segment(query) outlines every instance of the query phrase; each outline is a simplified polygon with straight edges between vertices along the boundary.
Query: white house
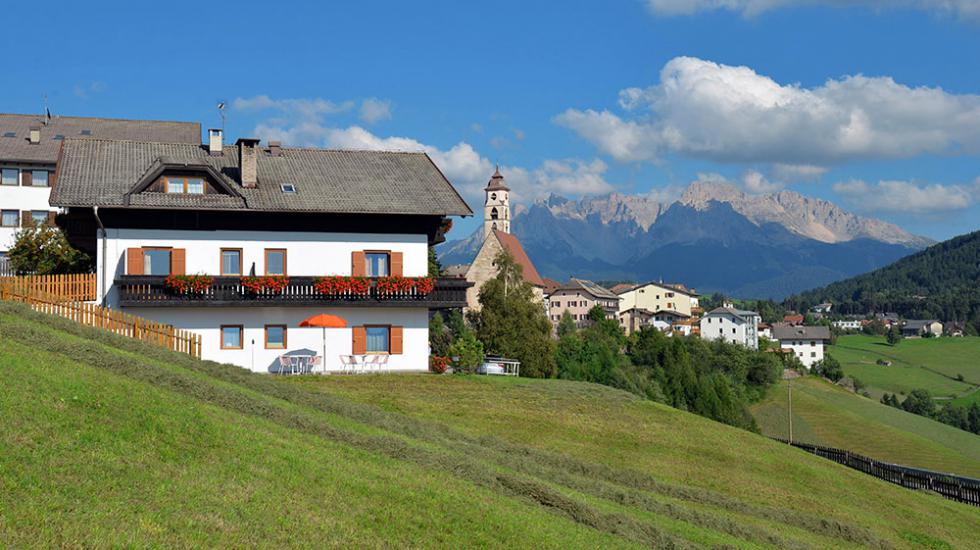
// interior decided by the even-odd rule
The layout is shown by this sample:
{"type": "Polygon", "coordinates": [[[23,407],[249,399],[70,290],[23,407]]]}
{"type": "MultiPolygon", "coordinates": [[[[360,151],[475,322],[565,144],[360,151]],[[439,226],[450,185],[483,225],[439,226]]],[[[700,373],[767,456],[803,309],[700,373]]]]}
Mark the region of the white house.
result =
{"type": "Polygon", "coordinates": [[[825,346],[830,344],[831,336],[829,327],[821,326],[792,326],[782,325],[773,327],[773,338],[778,342],[781,349],[789,351],[800,360],[805,367],[809,368],[824,359],[825,346]]]}
{"type": "Polygon", "coordinates": [[[839,320],[832,321],[832,325],[837,328],[843,330],[860,330],[862,327],[862,323],[860,319],[841,319],[839,320]]]}
{"type": "Polygon", "coordinates": [[[340,355],[386,355],[390,370],[426,370],[428,362],[428,310],[465,306],[466,280],[428,278],[428,246],[441,240],[448,225],[447,216],[473,214],[427,154],[285,148],[274,142],[263,148],[255,139],[239,139],[235,147],[224,147],[220,130],[211,130],[208,145],[66,138],[51,204],[66,208],[69,238],[96,255],[100,297],[106,305],[201,334],[202,357],[265,372],[278,372],[280,356],[289,353],[316,353],[328,370],[341,369],[340,355]],[[326,355],[322,329],[299,327],[301,320],[322,312],[343,317],[348,327],[326,330],[326,355]],[[200,284],[196,291],[175,288],[180,282],[200,284]]]}
{"type": "MultiPolygon", "coordinates": [[[[616,292],[620,298],[619,305],[619,311],[621,318],[628,315],[629,310],[640,310],[656,313],[662,311],[667,311],[684,318],[689,322],[688,326],[696,323],[697,317],[700,313],[699,296],[692,290],[680,284],[670,284],[659,282],[650,282],[639,285],[619,287],[616,292]]],[[[632,332],[630,323],[622,322],[628,333],[632,332]]],[[[659,319],[671,325],[673,320],[659,319]]]]}
{"type": "Polygon", "coordinates": [[[728,303],[707,313],[700,321],[700,335],[702,339],[713,340],[724,340],[731,343],[745,346],[752,349],[758,349],[758,325],[761,321],[761,316],[756,312],[736,309],[728,303]]]}
{"type": "Polygon", "coordinates": [[[53,224],[57,211],[49,205],[50,190],[56,184],[56,165],[61,145],[66,138],[78,139],[95,138],[134,139],[149,141],[176,142],[200,144],[201,130],[199,123],[72,117],[54,117],[18,114],[0,114],[0,260],[13,244],[15,234],[19,229],[36,223],[53,224]]]}

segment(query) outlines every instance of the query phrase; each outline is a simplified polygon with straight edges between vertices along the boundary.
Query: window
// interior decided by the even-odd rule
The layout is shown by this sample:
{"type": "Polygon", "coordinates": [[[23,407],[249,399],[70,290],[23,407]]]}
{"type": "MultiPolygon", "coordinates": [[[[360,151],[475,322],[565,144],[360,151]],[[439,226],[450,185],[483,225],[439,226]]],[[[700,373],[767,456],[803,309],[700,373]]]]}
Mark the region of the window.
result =
{"type": "Polygon", "coordinates": [[[144,265],[143,274],[148,275],[170,275],[171,271],[171,249],[143,249],[143,253],[144,265]]]}
{"type": "Polygon", "coordinates": [[[815,353],[817,352],[811,352],[811,358],[815,358],[817,354],[815,353]]]}
{"type": "Polygon", "coordinates": [[[220,275],[242,275],[242,249],[221,249],[221,258],[220,275]]]}
{"type": "Polygon", "coordinates": [[[0,226],[5,227],[17,227],[19,224],[19,211],[15,210],[3,210],[0,214],[0,226]]]}
{"type": "Polygon", "coordinates": [[[816,342],[814,341],[810,341],[810,346],[812,347],[816,346],[816,342]]]}
{"type": "Polygon", "coordinates": [[[365,326],[366,336],[366,353],[388,353],[390,348],[390,327],[386,326],[365,326]]]}
{"type": "Polygon", "coordinates": [[[45,170],[32,170],[32,186],[41,187],[45,187],[49,186],[49,172],[45,170]]]}
{"type": "Polygon", "coordinates": [[[265,275],[286,275],[286,249],[265,249],[265,275]]]}
{"type": "Polygon", "coordinates": [[[733,327],[732,329],[732,333],[735,334],[736,332],[736,328],[733,327]]]}
{"type": "Polygon", "coordinates": [[[31,211],[31,216],[32,222],[36,225],[46,225],[48,218],[48,211],[31,211]]]}
{"type": "Polygon", "coordinates": [[[200,177],[178,176],[166,176],[164,179],[166,184],[165,187],[167,193],[182,194],[204,194],[205,190],[205,184],[204,179],[200,177]]]}
{"type": "Polygon", "coordinates": [[[3,168],[0,172],[0,184],[5,185],[10,185],[14,186],[19,185],[19,170],[15,168],[3,168]]]}
{"type": "Polygon", "coordinates": [[[220,327],[221,335],[221,349],[243,349],[243,339],[242,337],[243,327],[240,325],[223,325],[220,327]]]}
{"type": "Polygon", "coordinates": [[[366,269],[366,275],[369,277],[381,277],[389,275],[389,253],[367,252],[369,253],[365,253],[366,269]]]}
{"type": "Polygon", "coordinates": [[[281,184],[280,187],[282,192],[288,194],[294,194],[296,193],[296,189],[294,184],[281,184]]]}
{"type": "Polygon", "coordinates": [[[286,349],[286,325],[265,325],[265,349],[286,349]]]}

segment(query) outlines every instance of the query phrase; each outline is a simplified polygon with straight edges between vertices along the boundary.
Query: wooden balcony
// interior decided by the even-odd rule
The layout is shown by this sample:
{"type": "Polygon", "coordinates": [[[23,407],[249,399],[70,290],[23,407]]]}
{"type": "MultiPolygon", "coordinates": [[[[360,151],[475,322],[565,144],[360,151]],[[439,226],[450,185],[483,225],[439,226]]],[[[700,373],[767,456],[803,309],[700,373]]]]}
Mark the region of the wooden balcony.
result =
{"type": "Polygon", "coordinates": [[[423,307],[431,309],[460,308],[466,306],[466,289],[472,285],[463,278],[437,278],[433,291],[425,296],[414,289],[403,293],[387,294],[378,291],[376,281],[372,280],[368,293],[364,295],[346,293],[329,295],[318,292],[314,286],[314,277],[289,277],[289,284],[280,293],[265,289],[256,294],[245,288],[241,283],[240,277],[214,277],[214,284],[208,289],[200,293],[182,293],[171,290],[165,284],[166,276],[137,276],[125,275],[115,280],[114,284],[119,293],[119,306],[126,307],[273,307],[295,306],[360,307],[423,307]]]}

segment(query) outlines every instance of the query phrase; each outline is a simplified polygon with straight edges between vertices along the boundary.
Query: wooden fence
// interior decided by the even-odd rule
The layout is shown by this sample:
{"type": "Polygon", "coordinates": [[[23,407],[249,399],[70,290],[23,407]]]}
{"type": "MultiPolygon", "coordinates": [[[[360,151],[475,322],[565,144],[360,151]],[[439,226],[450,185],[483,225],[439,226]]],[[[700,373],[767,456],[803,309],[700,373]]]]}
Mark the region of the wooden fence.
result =
{"type": "Polygon", "coordinates": [[[37,291],[27,291],[13,284],[0,281],[0,299],[25,303],[37,312],[60,316],[85,326],[99,328],[117,334],[184,353],[196,358],[201,357],[201,338],[198,334],[122,312],[90,303],[67,299],[61,296],[37,291]]]}
{"type": "Polygon", "coordinates": [[[922,489],[935,492],[949,499],[980,507],[980,480],[966,477],[881,462],[849,451],[786,440],[778,438],[772,438],[777,440],[881,479],[912,489],[922,489]]]}
{"type": "Polygon", "coordinates": [[[71,301],[93,301],[97,299],[97,279],[95,273],[87,274],[49,275],[35,275],[0,277],[0,285],[22,295],[42,294],[54,298],[71,301]]]}

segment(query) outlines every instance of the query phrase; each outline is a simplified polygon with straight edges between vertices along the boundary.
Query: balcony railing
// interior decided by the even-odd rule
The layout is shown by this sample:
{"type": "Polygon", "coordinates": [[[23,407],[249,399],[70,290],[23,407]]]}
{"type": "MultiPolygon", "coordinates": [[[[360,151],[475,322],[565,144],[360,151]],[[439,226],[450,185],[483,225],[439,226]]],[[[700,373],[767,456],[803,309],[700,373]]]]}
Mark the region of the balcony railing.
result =
{"type": "Polygon", "coordinates": [[[314,286],[314,277],[289,277],[289,283],[280,293],[264,288],[256,294],[242,285],[240,277],[213,277],[214,281],[210,288],[201,292],[177,292],[167,287],[164,276],[133,276],[127,275],[115,280],[115,285],[119,292],[119,304],[123,307],[180,307],[223,306],[227,307],[272,306],[389,307],[424,307],[432,309],[465,307],[466,303],[466,289],[473,284],[459,278],[437,278],[432,292],[423,295],[415,289],[402,292],[388,293],[381,292],[377,287],[376,280],[372,280],[367,294],[357,294],[350,292],[331,294],[320,293],[314,286]]]}

